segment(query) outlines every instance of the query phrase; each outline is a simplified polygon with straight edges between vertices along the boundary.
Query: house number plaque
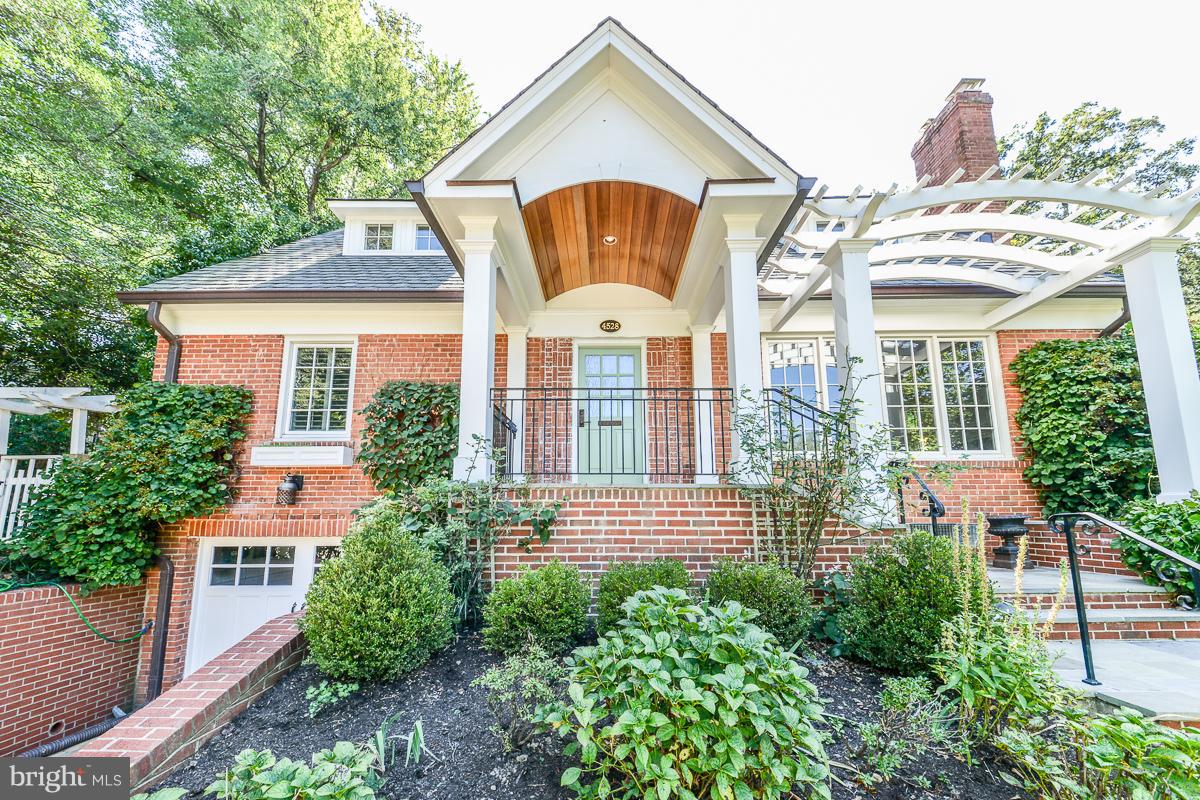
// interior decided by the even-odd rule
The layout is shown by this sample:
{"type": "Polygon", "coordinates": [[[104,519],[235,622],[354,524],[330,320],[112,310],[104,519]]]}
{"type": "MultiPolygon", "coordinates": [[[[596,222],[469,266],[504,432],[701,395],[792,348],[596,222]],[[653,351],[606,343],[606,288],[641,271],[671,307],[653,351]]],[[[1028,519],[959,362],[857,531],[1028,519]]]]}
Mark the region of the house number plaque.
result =
{"type": "Polygon", "coordinates": [[[601,331],[607,333],[613,333],[618,332],[621,328],[621,323],[617,320],[609,319],[601,322],[599,326],[601,331]]]}

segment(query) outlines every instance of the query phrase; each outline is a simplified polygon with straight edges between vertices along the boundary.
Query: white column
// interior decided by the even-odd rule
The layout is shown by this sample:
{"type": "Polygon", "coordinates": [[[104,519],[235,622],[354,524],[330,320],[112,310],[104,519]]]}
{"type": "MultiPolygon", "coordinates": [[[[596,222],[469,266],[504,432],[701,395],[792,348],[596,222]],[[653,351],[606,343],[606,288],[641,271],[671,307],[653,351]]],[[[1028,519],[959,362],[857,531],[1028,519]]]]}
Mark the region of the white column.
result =
{"type": "MultiPolygon", "coordinates": [[[[506,326],[507,344],[506,384],[508,389],[522,390],[526,388],[527,372],[527,347],[528,327],[518,326],[506,326]]],[[[508,459],[510,467],[510,477],[517,481],[524,481],[524,449],[525,435],[523,420],[526,399],[523,390],[509,394],[506,412],[516,429],[515,438],[510,448],[508,459]]]]}
{"type": "Polygon", "coordinates": [[[88,416],[88,411],[81,409],[74,409],[72,412],[72,417],[69,448],[69,453],[73,455],[79,455],[85,453],[88,416]]]}
{"type": "Polygon", "coordinates": [[[822,263],[830,269],[835,338],[835,353],[840,376],[850,375],[859,409],[858,424],[872,429],[884,425],[883,395],[872,301],[868,254],[876,241],[863,239],[840,239],[833,244],[822,259],[822,263]]]}
{"type": "Polygon", "coordinates": [[[714,423],[719,413],[718,400],[710,389],[714,388],[712,365],[711,337],[713,325],[690,325],[691,341],[693,386],[697,389],[696,394],[697,405],[694,413],[695,431],[694,448],[696,467],[695,481],[699,484],[714,484],[718,482],[714,459],[714,442],[715,436],[714,423]]]}
{"type": "MultiPolygon", "coordinates": [[[[729,385],[733,390],[735,407],[742,413],[756,413],[763,403],[763,387],[761,357],[761,329],[758,300],[758,277],[757,254],[764,240],[756,234],[760,215],[724,215],[727,228],[728,267],[724,269],[725,295],[725,314],[729,385]],[[754,407],[745,407],[748,399],[754,407]]],[[[735,430],[733,437],[732,457],[735,462],[744,463],[742,444],[735,430]]]]}
{"type": "Polygon", "coordinates": [[[8,410],[0,409],[0,456],[8,455],[12,412],[8,410]]]}
{"type": "Polygon", "coordinates": [[[494,380],[494,353],[496,306],[496,267],[492,257],[497,243],[493,240],[496,217],[460,217],[466,237],[458,242],[464,254],[464,284],[458,451],[454,461],[453,476],[456,480],[487,479],[490,467],[485,447],[491,442],[492,411],[491,391],[494,380]]]}
{"type": "Polygon", "coordinates": [[[1200,380],[1178,273],[1178,250],[1185,240],[1173,238],[1154,238],[1112,260],[1124,265],[1124,277],[1140,366],[1161,490],[1159,502],[1170,502],[1182,499],[1200,490],[1200,380]]]}

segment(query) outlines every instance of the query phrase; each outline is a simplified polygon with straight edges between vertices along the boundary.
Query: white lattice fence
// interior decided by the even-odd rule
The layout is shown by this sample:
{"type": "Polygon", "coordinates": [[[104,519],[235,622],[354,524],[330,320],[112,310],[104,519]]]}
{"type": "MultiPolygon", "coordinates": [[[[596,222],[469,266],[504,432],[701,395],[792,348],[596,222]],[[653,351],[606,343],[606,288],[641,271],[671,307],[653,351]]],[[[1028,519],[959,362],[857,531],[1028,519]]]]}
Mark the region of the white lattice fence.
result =
{"type": "Polygon", "coordinates": [[[0,456],[0,539],[11,537],[20,526],[23,510],[29,501],[33,489],[48,482],[50,473],[64,456],[58,455],[39,455],[35,456],[0,456]]]}

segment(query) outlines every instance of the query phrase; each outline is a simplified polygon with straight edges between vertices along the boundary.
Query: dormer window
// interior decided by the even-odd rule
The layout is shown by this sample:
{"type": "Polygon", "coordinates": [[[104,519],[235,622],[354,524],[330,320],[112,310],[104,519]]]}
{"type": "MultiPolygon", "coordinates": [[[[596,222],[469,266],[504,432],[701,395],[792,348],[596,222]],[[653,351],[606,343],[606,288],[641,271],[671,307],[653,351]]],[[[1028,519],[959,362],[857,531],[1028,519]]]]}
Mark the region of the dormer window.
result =
{"type": "Polygon", "coordinates": [[[419,252],[444,252],[444,249],[429,225],[419,224],[416,227],[415,250],[419,252]]]}
{"type": "Polygon", "coordinates": [[[367,224],[365,227],[364,250],[369,251],[389,251],[393,249],[394,229],[393,224],[367,224]]]}

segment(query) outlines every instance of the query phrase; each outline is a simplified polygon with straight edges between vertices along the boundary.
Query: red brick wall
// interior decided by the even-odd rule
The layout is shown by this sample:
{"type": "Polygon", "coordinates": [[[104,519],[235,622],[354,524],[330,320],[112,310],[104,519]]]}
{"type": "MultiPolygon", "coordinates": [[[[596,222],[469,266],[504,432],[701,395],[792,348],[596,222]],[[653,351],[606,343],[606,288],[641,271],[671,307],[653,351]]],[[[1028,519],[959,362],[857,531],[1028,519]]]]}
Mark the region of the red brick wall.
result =
{"type": "MultiPolygon", "coordinates": [[[[10,756],[109,718],[113,706],[130,707],[137,668],[138,643],[114,644],[104,641],[87,629],[59,588],[35,587],[0,593],[0,756],[10,756]]],[[[143,626],[145,586],[104,589],[81,598],[78,586],[67,587],[95,628],[115,639],[136,634],[143,626]]]]}
{"type": "Polygon", "coordinates": [[[912,149],[915,171],[918,178],[928,174],[932,176],[930,183],[934,185],[942,183],[960,166],[966,170],[961,180],[972,180],[979,177],[990,167],[999,164],[997,146],[992,117],[992,97],[984,91],[960,91],[952,97],[936,118],[929,123],[912,149]]]}

